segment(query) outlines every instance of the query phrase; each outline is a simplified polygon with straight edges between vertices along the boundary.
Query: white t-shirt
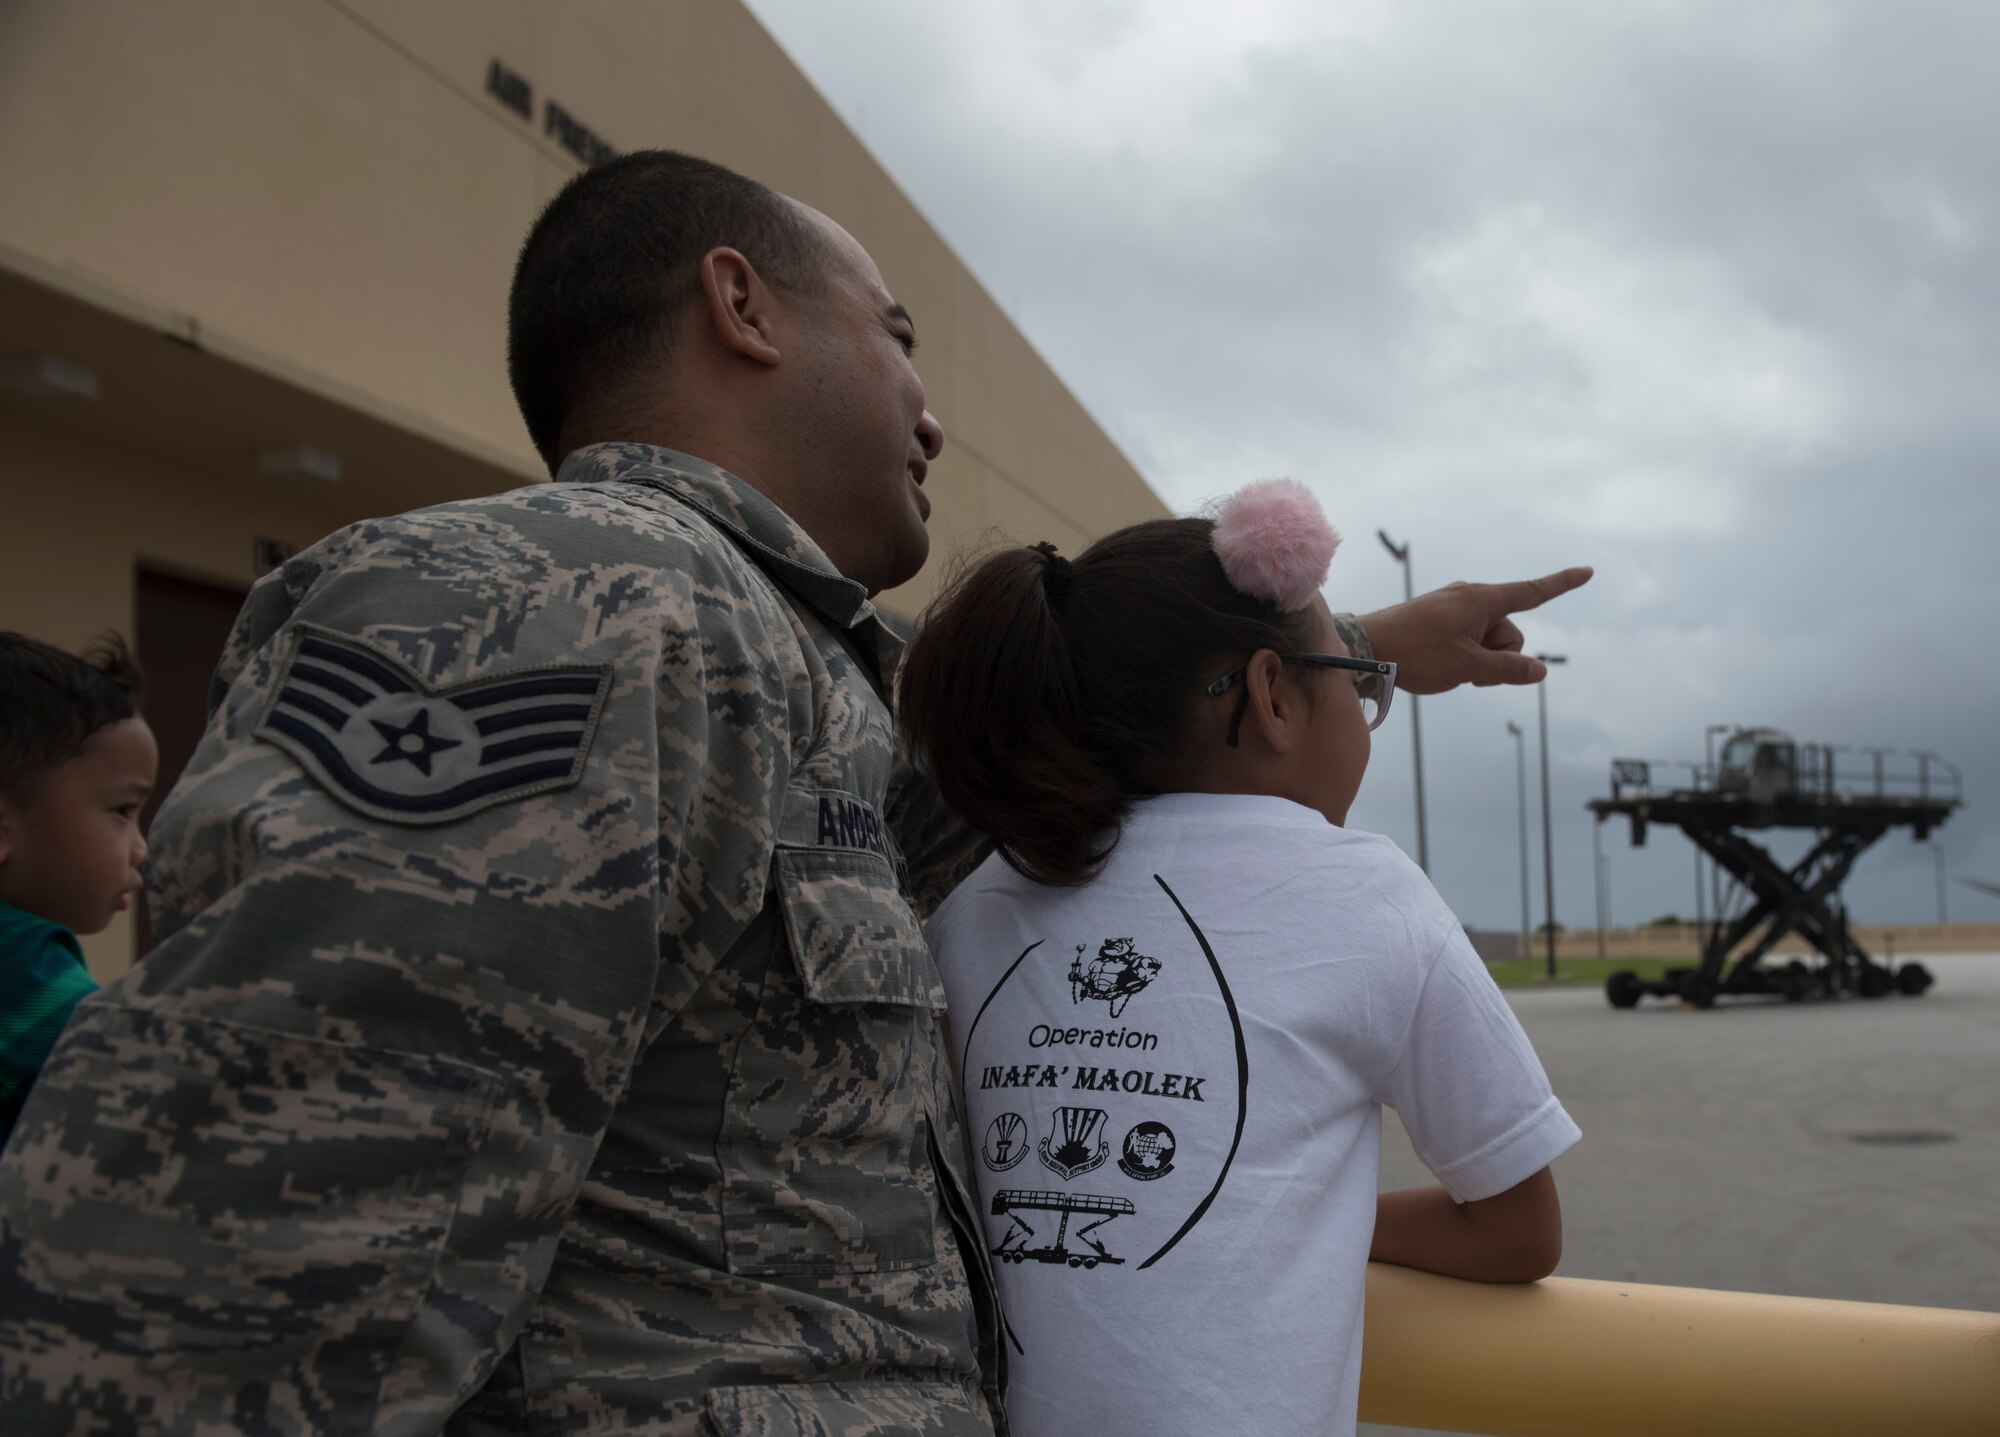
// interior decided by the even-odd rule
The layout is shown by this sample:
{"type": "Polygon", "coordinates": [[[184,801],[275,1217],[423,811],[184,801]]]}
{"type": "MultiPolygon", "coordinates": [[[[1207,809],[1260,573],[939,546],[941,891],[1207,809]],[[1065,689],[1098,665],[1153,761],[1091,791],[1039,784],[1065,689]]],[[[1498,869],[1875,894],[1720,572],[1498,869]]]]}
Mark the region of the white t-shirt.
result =
{"type": "Polygon", "coordinates": [[[1420,1156],[1459,1201],[1495,1196],[1546,1166],[1580,1137],[1509,1008],[1429,881],[1387,839],[1332,827],[1318,813],[1278,797],[1174,793],[1141,803],[1103,874],[1079,890],[1034,885],[993,856],[938,909],[929,932],[947,988],[986,1234],[1018,1352],[1010,1353],[1009,1416],[1018,1437],[1353,1433],[1360,1362],[1365,1267],[1374,1223],[1382,1103],[1399,1112],[1420,1156]]]}

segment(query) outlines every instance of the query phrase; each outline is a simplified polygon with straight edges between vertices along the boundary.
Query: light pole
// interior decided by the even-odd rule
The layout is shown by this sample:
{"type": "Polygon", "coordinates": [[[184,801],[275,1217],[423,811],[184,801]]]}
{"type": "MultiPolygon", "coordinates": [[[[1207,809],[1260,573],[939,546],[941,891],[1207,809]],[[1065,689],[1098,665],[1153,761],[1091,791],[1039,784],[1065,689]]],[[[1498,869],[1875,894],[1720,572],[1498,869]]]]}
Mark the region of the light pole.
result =
{"type": "MultiPolygon", "coordinates": [[[[1419,867],[1428,874],[1427,836],[1419,706],[1416,693],[1407,693],[1412,725],[1415,783],[1416,829],[1419,867]]],[[[1402,565],[1406,603],[1413,598],[1413,581],[1409,558],[1410,544],[1396,545],[1383,530],[1378,529],[1378,537],[1391,556],[1402,565]]]]}
{"type": "Polygon", "coordinates": [[[1529,884],[1528,831],[1527,801],[1525,777],[1525,745],[1524,730],[1511,720],[1506,725],[1508,733],[1515,738],[1517,750],[1517,773],[1521,914],[1521,938],[1520,955],[1524,960],[1532,956],[1529,884]]]}
{"type": "MultiPolygon", "coordinates": [[[[1547,945],[1547,978],[1556,978],[1556,937],[1553,901],[1552,833],[1550,815],[1550,790],[1546,693],[1547,676],[1537,687],[1540,735],[1542,814],[1544,849],[1545,913],[1547,945]]],[[[1539,654],[1533,656],[1550,667],[1566,663],[1566,656],[1539,654]]]]}
{"type": "Polygon", "coordinates": [[[1940,840],[1933,840],[1932,844],[1936,866],[1936,889],[1938,916],[1938,923],[1941,929],[1947,925],[1945,856],[1940,840]]]}

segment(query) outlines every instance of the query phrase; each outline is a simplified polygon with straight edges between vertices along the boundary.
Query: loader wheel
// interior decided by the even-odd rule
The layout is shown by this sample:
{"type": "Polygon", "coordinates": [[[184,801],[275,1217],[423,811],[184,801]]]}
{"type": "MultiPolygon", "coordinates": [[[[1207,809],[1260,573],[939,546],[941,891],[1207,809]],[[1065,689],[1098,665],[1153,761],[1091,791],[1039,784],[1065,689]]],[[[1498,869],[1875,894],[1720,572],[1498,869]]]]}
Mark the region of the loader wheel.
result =
{"type": "Polygon", "coordinates": [[[1863,998],[1873,999],[1886,995],[1895,985],[1895,980],[1885,968],[1871,964],[1862,967],[1858,977],[1858,991],[1863,998]]]}
{"type": "Polygon", "coordinates": [[[1611,1006],[1617,1009],[1630,1009],[1637,1005],[1642,995],[1641,981],[1636,973],[1628,970],[1620,970],[1607,976],[1605,988],[1607,999],[1611,1006]]]}
{"type": "Polygon", "coordinates": [[[1896,984],[1903,995],[1913,997],[1922,996],[1935,981],[1933,975],[1920,963],[1911,962],[1901,965],[1896,974],[1896,984]]]}
{"type": "Polygon", "coordinates": [[[1704,974],[1696,972],[1686,976],[1681,983],[1681,994],[1684,999],[1698,1009],[1713,1009],[1717,994],[1715,982],[1704,974]]]}

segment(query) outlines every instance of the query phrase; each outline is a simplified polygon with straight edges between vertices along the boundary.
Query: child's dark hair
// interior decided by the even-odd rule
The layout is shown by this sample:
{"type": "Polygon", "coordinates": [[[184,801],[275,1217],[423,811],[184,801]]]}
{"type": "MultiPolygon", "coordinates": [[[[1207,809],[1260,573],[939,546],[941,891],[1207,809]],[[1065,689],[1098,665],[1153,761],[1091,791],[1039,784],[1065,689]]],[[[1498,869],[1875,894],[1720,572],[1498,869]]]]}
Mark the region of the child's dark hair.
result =
{"type": "Polygon", "coordinates": [[[1316,647],[1319,637],[1313,608],[1284,612],[1231,586],[1211,545],[1212,520],[1174,519],[1144,522],[1102,538],[1071,563],[1047,545],[1000,550],[962,570],[931,605],[902,670],[898,694],[902,722],[949,805],[994,842],[1010,865],[1037,882],[1070,887],[1090,881],[1113,849],[1134,800],[1171,789],[1187,765],[1190,724],[1207,685],[1261,649],[1292,653],[1316,647]]]}
{"type": "Polygon", "coordinates": [[[81,753],[99,730],[138,714],[143,695],[144,673],[122,638],[109,633],[80,656],[13,632],[0,631],[0,793],[24,793],[63,763],[81,753]]]}

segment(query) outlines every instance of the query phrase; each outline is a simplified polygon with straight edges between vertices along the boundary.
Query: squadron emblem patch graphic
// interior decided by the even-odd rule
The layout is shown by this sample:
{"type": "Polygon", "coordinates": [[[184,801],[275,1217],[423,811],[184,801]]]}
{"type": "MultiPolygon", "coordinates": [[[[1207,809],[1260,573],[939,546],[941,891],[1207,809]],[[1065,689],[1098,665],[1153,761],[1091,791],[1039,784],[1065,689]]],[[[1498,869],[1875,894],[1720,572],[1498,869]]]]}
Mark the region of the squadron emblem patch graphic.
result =
{"type": "Polygon", "coordinates": [[[302,624],[255,733],[293,756],[329,793],[350,808],[394,823],[421,825],[448,823],[502,802],[569,786],[579,779],[610,683],[610,665],[558,665],[516,670],[433,690],[400,662],[361,641],[302,624]]]}
{"type": "Polygon", "coordinates": [[[1014,1112],[1003,1112],[994,1118],[988,1126],[981,1150],[982,1159],[988,1168],[994,1171],[1007,1171],[1021,1162],[1029,1152],[1025,1120],[1014,1112]]]}
{"type": "Polygon", "coordinates": [[[1042,1138],[1038,1150],[1042,1163],[1067,1181],[1100,1167],[1109,1155],[1108,1143],[1101,1136],[1106,1118],[1105,1110],[1094,1108],[1058,1106],[1052,1114],[1049,1134],[1042,1138]]]}
{"type": "Polygon", "coordinates": [[[1176,1144],[1173,1133],[1165,1124],[1150,1120],[1137,1123],[1126,1134],[1118,1167],[1127,1176],[1138,1181],[1151,1181],[1165,1176],[1173,1170],[1173,1158],[1176,1144]]]}
{"type": "Polygon", "coordinates": [[[1162,967],[1158,959],[1137,953],[1134,938],[1106,939],[1100,946],[1096,957],[1086,964],[1084,960],[1085,946],[1078,945],[1069,973],[1072,1003],[1081,1004],[1087,999],[1107,1002],[1111,1019],[1119,1018],[1132,997],[1143,990],[1159,975],[1162,967]]]}

